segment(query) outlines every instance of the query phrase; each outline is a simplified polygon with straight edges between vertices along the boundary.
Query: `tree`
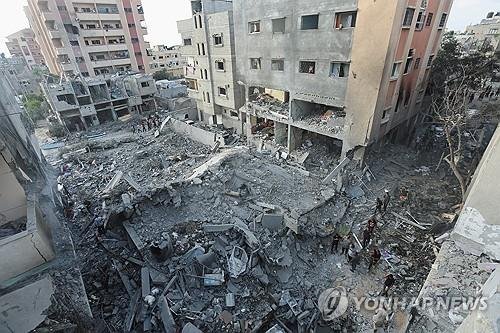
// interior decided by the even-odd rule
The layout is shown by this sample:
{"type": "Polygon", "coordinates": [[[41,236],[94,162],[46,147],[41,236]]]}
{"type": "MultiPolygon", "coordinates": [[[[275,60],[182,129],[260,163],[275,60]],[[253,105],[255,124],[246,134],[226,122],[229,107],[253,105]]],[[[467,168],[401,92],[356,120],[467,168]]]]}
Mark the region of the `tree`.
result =
{"type": "Polygon", "coordinates": [[[432,98],[431,115],[435,123],[441,126],[443,130],[446,144],[446,150],[443,154],[443,159],[449,166],[460,186],[462,197],[462,204],[465,199],[465,195],[470,173],[462,164],[464,144],[464,135],[473,116],[469,112],[469,102],[476,93],[484,91],[494,72],[494,59],[487,44],[474,51],[464,52],[460,44],[452,34],[446,34],[443,39],[441,48],[433,64],[429,88],[432,98]]]}
{"type": "Polygon", "coordinates": [[[49,110],[47,103],[42,95],[30,94],[31,95],[26,95],[23,102],[26,112],[30,118],[34,121],[41,120],[47,117],[49,110]]]}

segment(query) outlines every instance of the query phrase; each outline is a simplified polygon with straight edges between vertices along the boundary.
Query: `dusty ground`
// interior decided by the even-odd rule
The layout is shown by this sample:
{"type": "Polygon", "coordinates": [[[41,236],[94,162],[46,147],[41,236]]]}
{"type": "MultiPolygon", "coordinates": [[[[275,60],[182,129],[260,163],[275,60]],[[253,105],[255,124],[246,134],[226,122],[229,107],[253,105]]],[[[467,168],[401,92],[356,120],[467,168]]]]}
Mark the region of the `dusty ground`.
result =
{"type": "MultiPolygon", "coordinates": [[[[206,332],[239,331],[245,324],[249,327],[264,331],[280,321],[293,331],[297,331],[297,321],[288,305],[280,303],[289,296],[298,302],[302,328],[326,325],[319,318],[316,306],[319,294],[326,288],[342,285],[355,295],[375,295],[381,290],[383,276],[390,272],[396,275],[396,286],[391,293],[416,296],[434,259],[431,229],[439,236],[446,227],[440,213],[448,213],[457,200],[458,188],[444,171],[434,172],[437,161],[433,156],[418,155],[406,147],[390,145],[370,152],[367,162],[373,176],[351,174],[344,190],[351,195],[334,194],[335,183],[323,184],[323,180],[338,160],[312,153],[303,167],[290,161],[276,160],[274,152],[259,153],[244,147],[201,176],[185,182],[194,170],[212,157],[209,148],[170,132],[156,138],[150,132],[136,136],[119,126],[119,130],[99,139],[70,141],[63,152],[89,147],[91,152],[70,156],[64,163],[68,166],[62,179],[75,203],[74,213],[66,220],[73,234],[77,254],[93,313],[103,331],[121,331],[134,294],[127,291],[119,274],[127,276],[133,291],[141,286],[140,265],[125,258],[136,258],[152,271],[162,272],[156,284],[161,290],[174,275],[177,279],[166,295],[178,328],[190,321],[206,332]],[[394,198],[386,215],[378,217],[379,222],[370,246],[378,245],[386,259],[368,273],[368,257],[364,249],[361,265],[352,273],[345,257],[329,253],[333,230],[352,231],[360,238],[367,219],[373,214],[375,197],[382,196],[385,188],[390,189],[395,199],[399,186],[406,186],[410,192],[409,204],[402,208],[394,198]],[[273,232],[262,226],[258,202],[276,206],[274,213],[300,216],[298,236],[284,226],[273,232]],[[227,272],[227,258],[235,246],[241,246],[251,258],[247,270],[237,278],[231,278],[227,272]],[[226,231],[207,233],[202,227],[207,224],[243,223],[252,231],[260,243],[250,247],[242,233],[234,228],[226,231]],[[95,239],[96,227],[90,224],[94,214],[116,209],[118,218],[111,221],[101,243],[95,239]],[[148,248],[152,241],[172,240],[173,252],[165,262],[156,262],[148,248]],[[118,170],[130,175],[143,189],[139,192],[122,180],[109,194],[103,195],[102,190],[118,170]],[[205,287],[198,276],[218,269],[225,270],[225,281],[221,286],[205,287]],[[129,222],[144,244],[144,249],[136,250],[121,226],[124,221],[129,222]],[[215,253],[215,259],[202,265],[192,260],[193,250],[201,247],[200,253],[215,253]],[[428,230],[422,232],[394,217],[392,211],[412,220],[407,211],[428,230]],[[235,293],[235,307],[226,307],[224,296],[229,292],[235,293]],[[129,207],[123,207],[122,193],[126,193],[133,199],[129,207]],[[82,205],[86,199],[91,203],[90,213],[82,205]],[[232,315],[232,320],[228,320],[226,311],[232,315]]],[[[350,309],[348,315],[329,325],[334,329],[343,327],[349,331],[365,331],[371,327],[371,312],[350,309]]],[[[152,311],[152,331],[162,331],[162,324],[159,315],[152,311]]],[[[145,317],[137,313],[134,326],[141,327],[145,317]]]]}

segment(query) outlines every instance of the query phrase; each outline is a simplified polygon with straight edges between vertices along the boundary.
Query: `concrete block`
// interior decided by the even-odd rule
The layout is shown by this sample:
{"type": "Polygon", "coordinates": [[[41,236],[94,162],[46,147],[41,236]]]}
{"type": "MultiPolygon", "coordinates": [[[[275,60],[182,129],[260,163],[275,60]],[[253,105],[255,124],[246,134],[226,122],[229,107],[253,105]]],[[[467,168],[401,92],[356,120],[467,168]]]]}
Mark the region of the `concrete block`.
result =
{"type": "Polygon", "coordinates": [[[279,214],[264,214],[262,218],[262,226],[273,231],[277,231],[283,228],[283,215],[279,214]]]}

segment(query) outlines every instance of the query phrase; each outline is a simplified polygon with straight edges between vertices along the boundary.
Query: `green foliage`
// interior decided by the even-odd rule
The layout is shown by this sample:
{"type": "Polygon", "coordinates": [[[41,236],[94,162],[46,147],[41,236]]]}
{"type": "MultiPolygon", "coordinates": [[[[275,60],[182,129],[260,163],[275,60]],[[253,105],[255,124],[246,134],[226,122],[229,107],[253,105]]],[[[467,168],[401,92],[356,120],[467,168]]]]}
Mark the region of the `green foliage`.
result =
{"type": "Polygon", "coordinates": [[[41,95],[30,94],[25,96],[23,103],[24,103],[24,107],[28,116],[34,121],[40,120],[46,118],[48,114],[49,109],[44,97],[41,95]]]}

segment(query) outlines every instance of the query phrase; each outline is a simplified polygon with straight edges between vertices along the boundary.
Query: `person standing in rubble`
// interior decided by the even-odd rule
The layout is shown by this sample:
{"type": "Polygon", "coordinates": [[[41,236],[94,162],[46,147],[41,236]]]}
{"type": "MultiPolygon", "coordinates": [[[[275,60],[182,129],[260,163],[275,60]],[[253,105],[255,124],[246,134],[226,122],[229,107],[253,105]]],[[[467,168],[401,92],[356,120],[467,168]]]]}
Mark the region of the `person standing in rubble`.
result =
{"type": "Polygon", "coordinates": [[[367,228],[364,229],[362,235],[362,246],[363,248],[367,248],[370,242],[372,233],[370,231],[367,226],[367,228]]]}
{"type": "Polygon", "coordinates": [[[368,268],[369,272],[373,266],[374,267],[377,266],[379,261],[381,257],[381,253],[378,249],[377,247],[374,247],[371,254],[370,259],[370,263],[368,268]]]}
{"type": "Polygon", "coordinates": [[[382,297],[383,296],[387,296],[388,294],[389,289],[394,285],[395,281],[395,279],[393,275],[391,274],[389,274],[385,276],[385,278],[383,288],[381,292],[382,297]]]}
{"type": "Polygon", "coordinates": [[[383,213],[385,214],[386,211],[390,201],[390,197],[389,190],[387,189],[385,189],[385,191],[383,199],[383,213]]]}
{"type": "Polygon", "coordinates": [[[373,215],[368,221],[367,228],[371,235],[373,235],[375,227],[376,227],[377,223],[377,221],[375,217],[373,215]]]}
{"type": "Polygon", "coordinates": [[[402,186],[400,189],[400,193],[399,195],[401,206],[402,207],[404,207],[408,199],[408,195],[409,197],[408,191],[406,187],[402,186]]]}
{"type": "Polygon", "coordinates": [[[341,239],[341,237],[336,231],[335,234],[334,234],[331,246],[331,253],[333,253],[338,251],[338,246],[341,239]]]}
{"type": "Polygon", "coordinates": [[[341,253],[341,254],[346,256],[347,257],[350,241],[349,242],[348,236],[344,237],[341,237],[340,241],[341,253]]]}
{"type": "Polygon", "coordinates": [[[376,309],[375,313],[372,318],[374,331],[375,333],[380,332],[384,332],[384,330],[386,326],[389,319],[389,317],[387,311],[381,306],[376,309]]]}
{"type": "Polygon", "coordinates": [[[361,257],[360,253],[358,251],[354,251],[351,261],[351,271],[354,272],[357,266],[360,263],[361,257]]]}
{"type": "Polygon", "coordinates": [[[375,214],[379,213],[382,214],[383,204],[382,200],[378,197],[377,196],[376,201],[375,214]]]}
{"type": "Polygon", "coordinates": [[[356,252],[355,246],[351,239],[350,238],[350,242],[347,254],[347,258],[348,262],[351,262],[352,258],[353,258],[356,252]]]}

